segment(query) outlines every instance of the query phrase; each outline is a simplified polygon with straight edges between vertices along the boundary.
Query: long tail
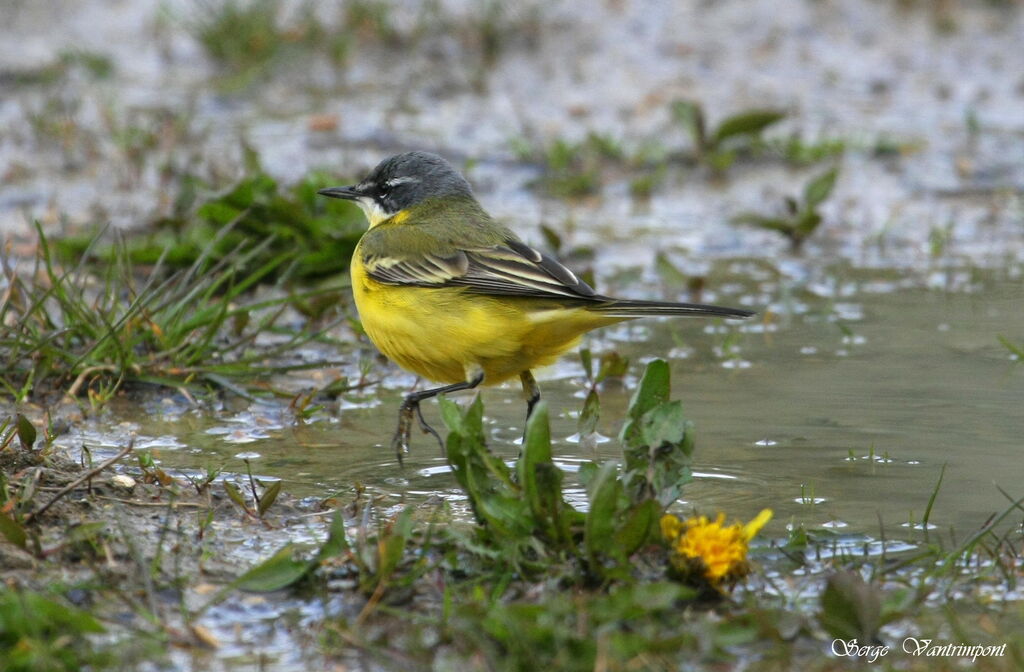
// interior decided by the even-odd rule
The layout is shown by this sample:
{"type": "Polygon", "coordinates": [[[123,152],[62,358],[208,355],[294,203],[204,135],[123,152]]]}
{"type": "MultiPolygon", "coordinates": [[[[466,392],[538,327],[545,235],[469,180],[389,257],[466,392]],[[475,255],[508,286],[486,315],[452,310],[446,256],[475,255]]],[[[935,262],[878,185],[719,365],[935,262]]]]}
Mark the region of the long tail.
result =
{"type": "Polygon", "coordinates": [[[611,317],[629,318],[647,316],[714,316],[726,318],[746,318],[754,315],[752,311],[706,304],[696,304],[620,299],[612,299],[607,302],[588,307],[589,310],[611,317]]]}

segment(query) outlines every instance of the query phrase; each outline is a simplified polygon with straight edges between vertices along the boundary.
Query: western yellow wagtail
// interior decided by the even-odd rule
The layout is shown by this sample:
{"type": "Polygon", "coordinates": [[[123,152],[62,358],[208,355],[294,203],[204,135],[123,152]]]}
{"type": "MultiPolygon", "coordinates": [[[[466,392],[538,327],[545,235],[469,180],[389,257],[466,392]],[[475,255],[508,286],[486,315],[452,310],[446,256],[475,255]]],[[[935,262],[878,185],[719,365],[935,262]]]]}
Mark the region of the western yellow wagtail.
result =
{"type": "Polygon", "coordinates": [[[320,189],[320,195],[354,201],[368,217],[369,228],[355,248],[350,269],[354,297],[364,330],[383,354],[404,368],[423,377],[447,385],[409,393],[401,404],[398,425],[392,444],[400,459],[407,450],[414,413],[423,431],[440,438],[424,420],[419,402],[443,393],[497,384],[519,375],[527,401],[528,416],[541,395],[530,369],[552,363],[591,329],[645,316],[712,316],[744,319],[751,311],[710,305],[618,299],[601,295],[555,259],[524,244],[512,231],[492,218],[476,200],[466,179],[441,157],[426,152],[410,152],[385,159],[358,185],[320,189]]]}

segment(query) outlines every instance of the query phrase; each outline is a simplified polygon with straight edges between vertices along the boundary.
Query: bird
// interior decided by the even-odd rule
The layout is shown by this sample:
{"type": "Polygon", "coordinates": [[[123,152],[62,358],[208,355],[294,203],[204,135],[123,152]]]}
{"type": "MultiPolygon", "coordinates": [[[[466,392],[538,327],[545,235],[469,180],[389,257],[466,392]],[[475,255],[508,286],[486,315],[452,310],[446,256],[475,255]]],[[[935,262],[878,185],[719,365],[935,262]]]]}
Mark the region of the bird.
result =
{"type": "Polygon", "coordinates": [[[391,446],[400,460],[408,451],[414,415],[422,430],[444,443],[423,417],[420,403],[441,394],[493,385],[518,377],[526,397],[528,418],[542,396],[532,370],[552,363],[594,329],[645,316],[705,316],[736,319],[752,316],[752,311],[713,305],[613,298],[599,293],[556,259],[526,244],[511,230],[488,214],[476,198],[468,181],[443,156],[414,150],[384,159],[358,184],[320,189],[318,195],[354,202],[364,213],[370,226],[356,245],[350,264],[351,285],[362,328],[379,351],[402,368],[442,385],[406,394],[400,406],[398,422],[391,446]]]}

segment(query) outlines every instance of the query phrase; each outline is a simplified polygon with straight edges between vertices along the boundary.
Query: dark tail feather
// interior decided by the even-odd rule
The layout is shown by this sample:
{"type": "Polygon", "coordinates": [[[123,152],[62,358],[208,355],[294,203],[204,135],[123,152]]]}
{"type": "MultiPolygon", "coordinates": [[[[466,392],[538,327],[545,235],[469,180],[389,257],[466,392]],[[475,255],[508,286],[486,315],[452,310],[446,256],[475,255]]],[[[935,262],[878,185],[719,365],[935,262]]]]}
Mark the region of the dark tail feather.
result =
{"type": "Polygon", "coordinates": [[[726,318],[746,318],[755,314],[751,311],[705,304],[694,304],[651,301],[617,299],[591,307],[591,310],[613,317],[621,317],[626,318],[648,316],[714,316],[726,318]]]}

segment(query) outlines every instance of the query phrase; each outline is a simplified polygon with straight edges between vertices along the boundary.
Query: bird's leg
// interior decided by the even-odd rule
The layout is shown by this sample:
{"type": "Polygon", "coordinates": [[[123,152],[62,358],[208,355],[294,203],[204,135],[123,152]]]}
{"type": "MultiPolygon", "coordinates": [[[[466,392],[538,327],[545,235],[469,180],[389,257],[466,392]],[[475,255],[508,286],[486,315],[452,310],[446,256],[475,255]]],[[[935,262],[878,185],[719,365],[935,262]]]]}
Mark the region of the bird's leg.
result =
{"type": "Polygon", "coordinates": [[[541,398],[541,391],[530,370],[526,370],[520,373],[520,377],[524,393],[527,403],[527,421],[532,414],[534,408],[541,398]]]}
{"type": "Polygon", "coordinates": [[[410,393],[404,399],[399,410],[399,417],[397,429],[392,441],[392,447],[395,451],[400,465],[403,460],[403,455],[409,451],[409,444],[412,422],[415,415],[422,432],[432,434],[438,441],[443,451],[444,445],[439,434],[425,421],[420,406],[421,402],[440,394],[474,388],[481,384],[484,377],[482,371],[474,374],[470,380],[445,386],[410,393]]]}
{"type": "MultiPolygon", "coordinates": [[[[525,424],[522,440],[522,445],[524,450],[527,442],[527,426],[536,404],[540,401],[541,395],[540,388],[530,370],[525,370],[520,373],[520,378],[522,385],[524,396],[527,402],[526,426],[525,424]]],[[[519,454],[522,455],[522,450],[519,454]]]]}

